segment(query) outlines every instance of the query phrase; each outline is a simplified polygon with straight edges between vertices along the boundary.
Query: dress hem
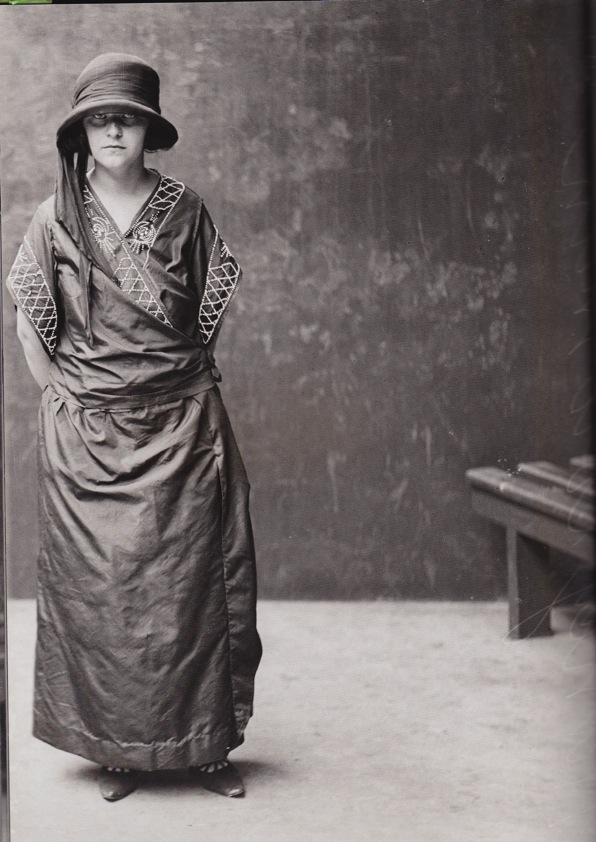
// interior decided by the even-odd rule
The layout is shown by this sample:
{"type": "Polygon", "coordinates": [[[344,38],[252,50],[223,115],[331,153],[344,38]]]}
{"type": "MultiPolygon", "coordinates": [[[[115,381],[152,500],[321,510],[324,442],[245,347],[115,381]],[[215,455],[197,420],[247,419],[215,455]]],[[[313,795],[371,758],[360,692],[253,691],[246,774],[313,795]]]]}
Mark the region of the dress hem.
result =
{"type": "Polygon", "coordinates": [[[232,729],[228,730],[222,729],[221,733],[210,733],[196,736],[178,744],[169,742],[151,744],[129,743],[120,744],[71,729],[67,729],[35,715],[32,733],[34,737],[56,748],[81,757],[104,766],[119,766],[140,771],[175,770],[184,769],[226,758],[229,751],[236,748],[244,742],[244,733],[238,734],[232,729]]]}

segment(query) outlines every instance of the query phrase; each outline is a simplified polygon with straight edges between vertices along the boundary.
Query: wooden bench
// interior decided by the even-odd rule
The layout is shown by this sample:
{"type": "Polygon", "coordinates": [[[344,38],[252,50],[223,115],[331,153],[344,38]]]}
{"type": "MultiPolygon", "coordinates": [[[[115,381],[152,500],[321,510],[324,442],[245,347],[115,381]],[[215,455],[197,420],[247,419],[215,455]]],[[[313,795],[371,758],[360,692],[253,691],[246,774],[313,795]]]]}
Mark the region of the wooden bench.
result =
{"type": "Polygon", "coordinates": [[[558,595],[550,559],[550,549],[559,550],[590,563],[594,562],[594,487],[593,480],[594,462],[591,455],[573,458],[568,469],[545,462],[521,463],[514,473],[491,467],[470,469],[465,473],[471,488],[472,508],[480,515],[505,527],[508,577],[509,635],[515,639],[551,634],[550,610],[558,595]]]}

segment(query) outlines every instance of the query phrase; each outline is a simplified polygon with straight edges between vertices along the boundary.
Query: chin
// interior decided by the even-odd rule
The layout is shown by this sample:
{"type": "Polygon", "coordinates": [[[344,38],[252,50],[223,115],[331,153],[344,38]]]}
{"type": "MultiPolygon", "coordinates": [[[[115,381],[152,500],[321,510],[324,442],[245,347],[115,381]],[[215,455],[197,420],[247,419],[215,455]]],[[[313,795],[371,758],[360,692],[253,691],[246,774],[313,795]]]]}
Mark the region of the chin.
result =
{"type": "Polygon", "coordinates": [[[98,163],[106,169],[119,169],[125,166],[130,166],[134,161],[127,156],[121,155],[110,155],[104,156],[102,155],[95,159],[97,164],[98,163]]]}

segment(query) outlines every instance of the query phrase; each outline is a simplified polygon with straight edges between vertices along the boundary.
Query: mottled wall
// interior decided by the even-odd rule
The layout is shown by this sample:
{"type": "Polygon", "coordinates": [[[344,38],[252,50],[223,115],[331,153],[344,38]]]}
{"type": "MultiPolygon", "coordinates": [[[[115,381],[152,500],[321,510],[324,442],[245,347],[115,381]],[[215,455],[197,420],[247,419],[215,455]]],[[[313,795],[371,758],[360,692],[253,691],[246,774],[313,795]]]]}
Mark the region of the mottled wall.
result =
{"type": "MultiPolygon", "coordinates": [[[[155,164],[198,189],[246,273],[221,335],[218,362],[224,376],[223,391],[252,482],[262,596],[492,598],[504,591],[501,535],[471,514],[463,472],[471,466],[544,458],[562,462],[588,448],[586,398],[586,257],[583,76],[580,1],[469,3],[465,0],[330,2],[54,6],[0,8],[2,60],[2,177],[4,263],[7,270],[34,207],[51,192],[54,169],[53,134],[78,71],[98,52],[115,49],[138,53],[156,64],[162,75],[164,111],[181,128],[181,144],[155,164]]],[[[35,547],[35,415],[38,396],[14,341],[14,312],[6,305],[5,342],[9,560],[13,593],[32,594],[35,547]]]]}

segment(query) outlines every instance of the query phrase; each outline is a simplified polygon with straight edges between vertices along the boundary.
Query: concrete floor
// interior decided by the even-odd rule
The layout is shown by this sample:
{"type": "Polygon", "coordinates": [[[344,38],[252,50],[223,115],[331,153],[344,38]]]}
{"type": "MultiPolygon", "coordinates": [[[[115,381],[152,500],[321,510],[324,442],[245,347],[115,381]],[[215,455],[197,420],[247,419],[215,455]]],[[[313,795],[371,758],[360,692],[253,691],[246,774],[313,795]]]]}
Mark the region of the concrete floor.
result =
{"type": "Polygon", "coordinates": [[[505,604],[267,602],[260,604],[259,618],[265,653],[258,677],[255,711],[244,745],[233,754],[248,787],[245,799],[227,799],[201,790],[177,774],[159,776],[123,801],[109,805],[97,794],[94,765],[41,743],[30,736],[35,605],[30,600],[9,603],[9,649],[11,842],[191,842],[369,842],[593,842],[596,838],[594,745],[596,714],[593,611],[558,609],[554,612],[554,637],[514,642],[507,639],[505,604]]]}

